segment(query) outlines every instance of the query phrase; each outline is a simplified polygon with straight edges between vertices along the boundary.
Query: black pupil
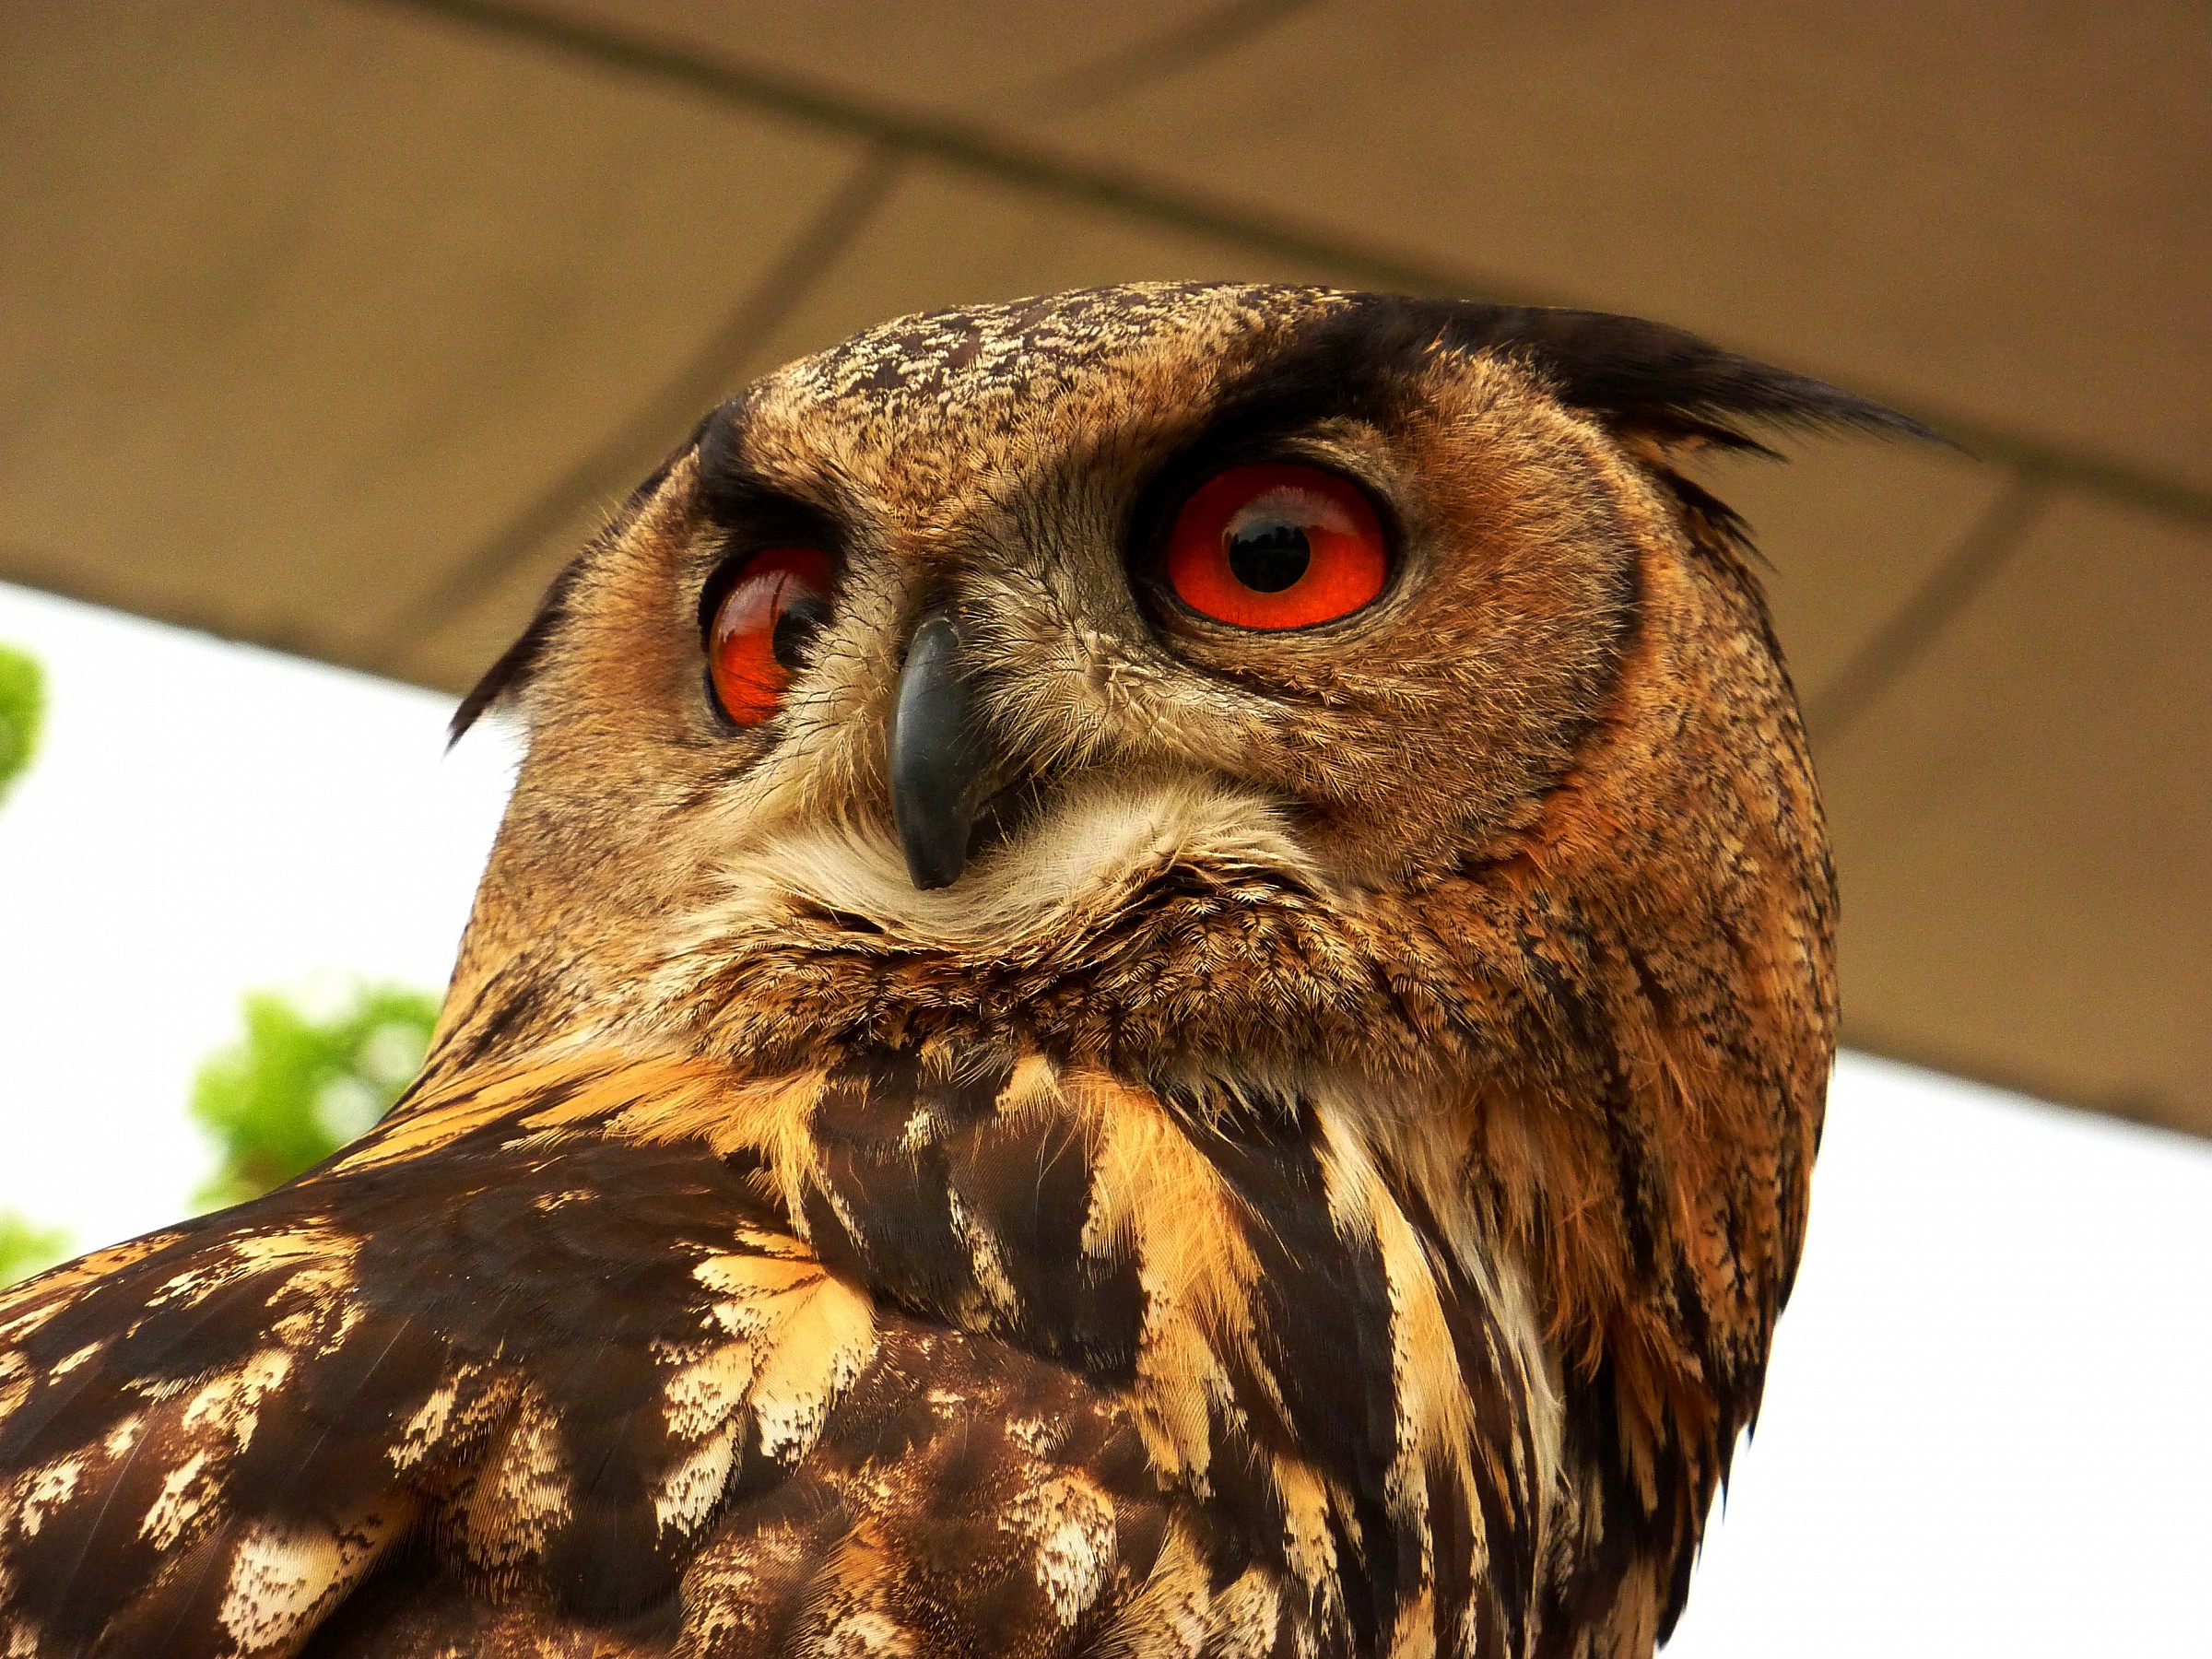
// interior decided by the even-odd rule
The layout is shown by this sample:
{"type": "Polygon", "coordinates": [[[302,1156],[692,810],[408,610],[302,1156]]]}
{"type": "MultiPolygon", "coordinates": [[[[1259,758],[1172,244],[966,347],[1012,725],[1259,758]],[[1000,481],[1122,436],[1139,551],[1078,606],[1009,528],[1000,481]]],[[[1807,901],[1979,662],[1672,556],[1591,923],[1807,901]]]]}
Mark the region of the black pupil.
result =
{"type": "Polygon", "coordinates": [[[788,597],[776,613],[772,627],[771,647],[775,661],[787,671],[796,672],[806,665],[816,637],[829,618],[829,604],[819,595],[802,589],[794,592],[794,583],[785,589],[788,597]]]}
{"type": "Polygon", "coordinates": [[[1229,537],[1228,560],[1232,574],[1247,588],[1263,593],[1278,593],[1290,587],[1306,573],[1312,553],[1304,527],[1278,518],[1259,517],[1240,524],[1229,537]]]}

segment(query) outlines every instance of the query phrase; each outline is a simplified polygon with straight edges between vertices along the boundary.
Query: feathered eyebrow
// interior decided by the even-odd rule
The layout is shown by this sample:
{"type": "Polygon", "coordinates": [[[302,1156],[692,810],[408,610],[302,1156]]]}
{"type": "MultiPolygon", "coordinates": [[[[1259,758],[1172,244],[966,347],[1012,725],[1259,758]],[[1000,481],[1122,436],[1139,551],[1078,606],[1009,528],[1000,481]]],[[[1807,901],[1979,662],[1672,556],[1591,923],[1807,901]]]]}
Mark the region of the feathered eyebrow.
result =
{"type": "Polygon", "coordinates": [[[834,504],[796,493],[785,480],[772,477],[753,463],[747,440],[748,405],[743,394],[725,402],[705,419],[695,435],[699,512],[731,543],[748,540],[758,544],[763,536],[819,542],[834,554],[848,535],[834,504]]]}
{"type": "Polygon", "coordinates": [[[1357,305],[1306,325],[1225,383],[1190,450],[1227,450],[1287,435],[1333,418],[1381,419],[1401,407],[1412,395],[1426,353],[1426,341],[1396,340],[1397,319],[1357,305]]]}
{"type": "Polygon", "coordinates": [[[749,462],[745,432],[749,410],[742,394],[721,404],[703,419],[694,435],[700,510],[709,521],[726,531],[747,519],[756,502],[770,490],[766,480],[749,462]]]}
{"type": "Polygon", "coordinates": [[[747,458],[741,418],[745,411],[740,400],[731,400],[703,424],[698,440],[699,504],[701,516],[717,533],[688,582],[697,583],[696,620],[702,636],[710,626],[715,607],[746,555],[769,546],[797,545],[818,547],[830,556],[834,570],[842,573],[850,537],[848,528],[834,511],[796,495],[754,468],[747,458]]]}

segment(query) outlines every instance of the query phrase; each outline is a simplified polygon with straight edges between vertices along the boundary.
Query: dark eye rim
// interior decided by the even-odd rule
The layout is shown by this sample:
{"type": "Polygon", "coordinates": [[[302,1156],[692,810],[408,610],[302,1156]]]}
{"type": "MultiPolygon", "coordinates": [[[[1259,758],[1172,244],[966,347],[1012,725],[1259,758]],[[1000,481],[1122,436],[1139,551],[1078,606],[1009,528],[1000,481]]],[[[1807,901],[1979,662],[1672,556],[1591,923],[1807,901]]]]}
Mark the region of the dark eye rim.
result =
{"type": "Polygon", "coordinates": [[[1129,567],[1133,590],[1160,621],[1224,637],[1308,640],[1351,629],[1368,620],[1399,591],[1407,565],[1401,523],[1384,491],[1335,457],[1322,457],[1296,446],[1276,443],[1204,450],[1168,464],[1140,493],[1131,515],[1129,567]],[[1246,465],[1295,465],[1333,477],[1358,491],[1371,511],[1382,532],[1385,559],[1385,581],[1372,599],[1342,616],[1293,629],[1253,629],[1198,611],[1175,592],[1166,574],[1168,545],[1182,512],[1200,488],[1223,473],[1246,465]]]}

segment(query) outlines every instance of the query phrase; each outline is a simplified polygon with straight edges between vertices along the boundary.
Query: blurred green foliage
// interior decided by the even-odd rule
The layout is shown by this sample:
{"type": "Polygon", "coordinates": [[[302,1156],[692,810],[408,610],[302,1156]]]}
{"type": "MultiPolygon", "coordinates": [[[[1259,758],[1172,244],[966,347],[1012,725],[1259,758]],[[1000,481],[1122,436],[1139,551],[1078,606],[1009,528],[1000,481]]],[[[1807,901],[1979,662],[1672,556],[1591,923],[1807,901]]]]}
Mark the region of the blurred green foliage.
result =
{"type": "Polygon", "coordinates": [[[219,1147],[219,1169],[194,1198],[206,1209],[253,1198],[312,1167],[375,1124],[421,1065],[439,1007],[437,997],[400,986],[360,987],[342,1007],[320,1016],[287,994],[266,990],[247,994],[242,1040],[209,1057],[195,1078],[191,1112],[219,1147]]]}
{"type": "MultiPolygon", "coordinates": [[[[420,1067],[440,1005],[431,994],[393,985],[360,986],[336,1009],[318,1013],[288,994],[264,990],[245,997],[243,1039],[210,1057],[194,1081],[191,1113],[217,1143],[220,1161],[215,1175],[194,1196],[203,1208],[217,1207],[252,1198],[314,1165],[377,1122],[420,1067]]],[[[0,798],[28,766],[36,748],[45,708],[44,675],[35,658],[0,643],[0,798]]],[[[0,1211],[0,1287],[40,1271],[70,1253],[68,1231],[41,1226],[14,1211],[0,1211]]]]}
{"type": "MultiPolygon", "coordinates": [[[[44,711],[44,680],[39,662],[18,649],[0,642],[0,799],[29,765],[37,745],[44,711]]],[[[7,1285],[53,1265],[67,1254],[71,1241],[66,1230],[41,1227],[14,1211],[0,1211],[0,1286],[7,1285]]]]}
{"type": "MultiPolygon", "coordinates": [[[[243,1004],[244,1037],[208,1058],[194,1079],[192,1114],[218,1145],[219,1167],[194,1199],[205,1209],[251,1199],[312,1166],[376,1123],[419,1068],[439,1008],[437,997],[402,986],[362,986],[333,1011],[317,1012],[294,996],[270,990],[248,994],[243,1004]]],[[[45,709],[44,676],[35,658],[0,643],[0,798],[28,766],[36,747],[45,709]]],[[[13,1211],[0,1211],[0,1287],[41,1271],[65,1257],[72,1248],[67,1230],[43,1227],[13,1211]]]]}
{"type": "Polygon", "coordinates": [[[50,1267],[71,1253],[71,1237],[65,1228],[41,1228],[14,1211],[0,1211],[0,1288],[50,1267]]]}
{"type": "Polygon", "coordinates": [[[0,642],[0,799],[28,766],[37,745],[45,706],[43,673],[37,660],[15,648],[0,642]]]}

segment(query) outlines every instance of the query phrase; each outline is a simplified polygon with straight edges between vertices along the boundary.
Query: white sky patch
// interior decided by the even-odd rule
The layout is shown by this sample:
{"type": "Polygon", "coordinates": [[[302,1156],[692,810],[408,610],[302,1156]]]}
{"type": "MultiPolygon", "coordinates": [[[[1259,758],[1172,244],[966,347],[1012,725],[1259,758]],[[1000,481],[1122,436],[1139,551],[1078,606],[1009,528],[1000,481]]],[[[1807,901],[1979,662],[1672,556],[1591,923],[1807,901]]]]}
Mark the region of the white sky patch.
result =
{"type": "Polygon", "coordinates": [[[264,986],[318,989],[335,998],[358,978],[441,989],[512,778],[514,748],[502,732],[482,725],[449,755],[443,734],[450,698],[0,584],[0,638],[37,655],[47,673],[47,724],[36,759],[0,808],[0,1206],[69,1227],[86,1249],[176,1219],[213,1165],[210,1150],[183,1112],[193,1075],[207,1053],[239,1034],[241,993],[264,986]]]}
{"type": "MultiPolygon", "coordinates": [[[[2075,1654],[2198,1651],[2205,1638],[2194,1587],[2212,1550],[2212,1146],[2049,1108],[1912,1068],[1847,1054],[1837,1071],[1804,1270],[1777,1346],[1765,1411],[1708,1547],[1669,1659],[2075,1654]]],[[[382,979],[441,987],[512,778],[513,747],[489,727],[444,753],[448,698],[0,585],[0,638],[38,654],[49,671],[49,724],[39,759],[0,810],[0,1206],[69,1227],[84,1249],[179,1217],[211,1159],[182,1110],[193,1071],[210,1050],[234,1038],[243,990],[382,979]]]]}
{"type": "Polygon", "coordinates": [[[1804,1265],[1777,1340],[1757,1436],[1740,1451],[1723,1521],[1712,1533],[1669,1659],[2038,1656],[2204,1653],[2208,1643],[2201,1591],[2212,1534],[2212,1144],[2057,1109],[1866,1056],[1846,1055],[1832,1088],[1804,1265]]]}

